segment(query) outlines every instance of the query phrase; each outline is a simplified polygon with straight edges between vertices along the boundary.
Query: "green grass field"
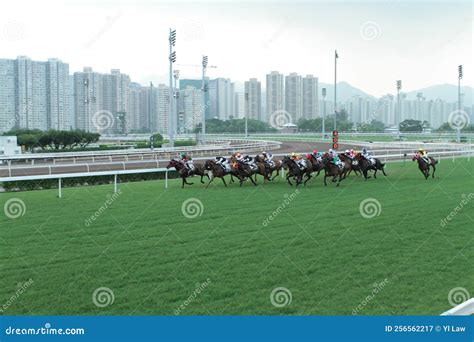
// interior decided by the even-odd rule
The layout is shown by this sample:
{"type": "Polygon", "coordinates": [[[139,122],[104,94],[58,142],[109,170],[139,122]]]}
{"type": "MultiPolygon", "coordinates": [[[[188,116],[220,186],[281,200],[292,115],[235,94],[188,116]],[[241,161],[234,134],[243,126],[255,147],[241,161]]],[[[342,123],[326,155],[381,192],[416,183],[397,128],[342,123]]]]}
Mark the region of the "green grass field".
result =
{"type": "Polygon", "coordinates": [[[324,189],[321,176],[298,190],[281,181],[254,187],[247,183],[240,189],[236,183],[225,189],[219,179],[207,190],[194,178],[195,185],[182,190],[178,181],[171,181],[169,189],[165,190],[163,181],[119,184],[120,195],[111,199],[112,185],[63,189],[63,199],[56,198],[56,190],[0,194],[2,208],[13,197],[25,203],[24,215],[18,218],[0,217],[0,307],[6,315],[44,314],[121,315],[226,314],[273,315],[285,314],[350,315],[354,312],[361,315],[408,314],[438,314],[451,308],[448,297],[451,288],[462,287],[474,295],[474,242],[473,238],[474,200],[469,202],[474,183],[474,161],[461,160],[442,160],[436,178],[425,181],[414,163],[387,165],[388,178],[366,181],[352,175],[337,188],[332,183],[324,189]],[[269,294],[279,286],[291,291],[292,302],[282,308],[272,305],[269,294]],[[106,307],[97,307],[93,301],[93,292],[102,286],[113,290],[114,302],[106,307]],[[186,218],[181,205],[191,197],[203,203],[196,218],[186,218]],[[377,216],[369,218],[361,216],[360,203],[369,197],[375,206],[377,216]],[[444,227],[439,223],[464,199],[468,202],[444,227]],[[87,226],[85,220],[100,211],[97,219],[87,226]],[[18,295],[18,288],[30,279],[30,285],[18,295]],[[108,199],[113,203],[104,210],[100,209],[108,199]]]}

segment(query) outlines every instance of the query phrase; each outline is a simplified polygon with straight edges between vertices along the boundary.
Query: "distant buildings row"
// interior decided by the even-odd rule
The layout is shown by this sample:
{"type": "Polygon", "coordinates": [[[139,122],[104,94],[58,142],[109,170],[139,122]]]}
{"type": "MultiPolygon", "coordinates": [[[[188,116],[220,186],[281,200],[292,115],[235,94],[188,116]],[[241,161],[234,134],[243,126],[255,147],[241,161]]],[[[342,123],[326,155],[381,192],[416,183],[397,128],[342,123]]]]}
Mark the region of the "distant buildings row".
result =
{"type": "MultiPolygon", "coordinates": [[[[293,73],[286,76],[274,70],[266,76],[265,102],[262,101],[262,84],[254,77],[244,83],[244,92],[235,91],[235,84],[226,78],[206,79],[204,87],[206,91],[203,99],[202,80],[182,79],[171,93],[167,85],[162,84],[145,86],[132,82],[129,76],[121,73],[119,69],[112,69],[110,73],[98,73],[88,67],[70,76],[68,64],[54,58],[45,62],[33,61],[27,57],[21,56],[16,59],[0,59],[0,133],[15,128],[67,130],[73,128],[102,133],[154,132],[167,133],[169,125],[169,95],[176,97],[176,116],[174,126],[178,133],[190,132],[202,121],[202,117],[226,119],[246,117],[271,123],[273,113],[285,112],[295,124],[301,118],[312,119],[334,113],[333,102],[320,100],[318,78],[311,75],[303,76],[293,73]]],[[[439,100],[426,100],[420,93],[416,100],[408,100],[402,93],[400,103],[400,118],[398,118],[398,102],[396,96],[387,95],[377,100],[356,96],[343,103],[338,103],[338,108],[345,108],[349,115],[349,119],[355,123],[369,122],[374,119],[389,125],[395,125],[407,118],[428,121],[432,127],[437,127],[448,120],[448,114],[456,109],[456,104],[439,100]]]]}

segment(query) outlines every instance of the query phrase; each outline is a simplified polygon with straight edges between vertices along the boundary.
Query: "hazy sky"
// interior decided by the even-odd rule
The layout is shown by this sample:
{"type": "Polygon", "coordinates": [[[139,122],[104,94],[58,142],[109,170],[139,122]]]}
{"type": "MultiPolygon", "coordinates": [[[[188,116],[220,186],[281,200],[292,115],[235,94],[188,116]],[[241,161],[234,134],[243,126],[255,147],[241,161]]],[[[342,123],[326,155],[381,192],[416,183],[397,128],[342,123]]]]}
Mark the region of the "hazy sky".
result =
{"type": "Polygon", "coordinates": [[[236,81],[243,81],[255,76],[264,83],[266,73],[276,70],[286,74],[292,72],[316,75],[323,82],[334,82],[334,48],[339,51],[338,70],[339,78],[371,94],[379,96],[394,91],[395,80],[402,79],[404,90],[408,91],[435,84],[457,82],[457,66],[463,63],[465,72],[463,84],[473,86],[473,25],[474,15],[471,1],[385,1],[369,2],[347,1],[215,1],[88,1],[2,1],[0,16],[0,58],[14,58],[19,55],[27,55],[33,59],[44,60],[50,57],[57,57],[70,64],[71,73],[89,65],[101,73],[117,67],[131,76],[132,80],[142,82],[167,82],[168,34],[170,26],[177,29],[177,66],[183,77],[200,78],[200,68],[180,65],[200,65],[202,53],[209,55],[209,64],[219,68],[209,70],[209,77],[228,77],[236,81]]]}

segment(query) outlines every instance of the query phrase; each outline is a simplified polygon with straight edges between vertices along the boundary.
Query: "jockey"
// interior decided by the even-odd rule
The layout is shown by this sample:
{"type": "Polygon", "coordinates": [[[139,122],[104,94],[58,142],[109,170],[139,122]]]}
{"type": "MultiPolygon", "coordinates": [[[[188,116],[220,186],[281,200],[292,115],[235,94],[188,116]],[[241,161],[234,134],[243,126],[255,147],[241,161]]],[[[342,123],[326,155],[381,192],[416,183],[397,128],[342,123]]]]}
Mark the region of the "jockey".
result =
{"type": "Polygon", "coordinates": [[[428,152],[423,148],[420,148],[417,152],[419,155],[425,162],[430,163],[430,160],[428,156],[428,152]]]}
{"type": "Polygon", "coordinates": [[[268,163],[272,168],[274,166],[273,157],[272,153],[264,151],[262,153],[264,162],[268,163]]]}
{"type": "Polygon", "coordinates": [[[341,169],[343,166],[343,164],[341,160],[340,160],[338,155],[337,152],[332,149],[330,149],[328,150],[328,154],[332,159],[332,163],[335,165],[339,166],[341,169]]]}
{"type": "Polygon", "coordinates": [[[230,167],[228,159],[224,157],[220,156],[216,157],[215,156],[215,161],[220,165],[221,165],[226,172],[230,171],[230,167]]]}
{"type": "Polygon", "coordinates": [[[375,165],[375,161],[373,157],[372,156],[371,152],[370,152],[364,147],[362,150],[361,155],[373,165],[374,163],[375,165]]]}
{"type": "Polygon", "coordinates": [[[293,152],[290,157],[293,161],[294,160],[300,169],[300,170],[304,170],[306,167],[307,166],[305,162],[300,155],[300,154],[293,152]]]}
{"type": "Polygon", "coordinates": [[[181,164],[182,162],[186,168],[191,171],[194,170],[194,166],[192,158],[184,152],[182,152],[179,156],[181,164]]]}
{"type": "Polygon", "coordinates": [[[319,152],[316,148],[314,151],[313,149],[312,155],[316,160],[321,161],[322,161],[322,152],[319,152]]]}

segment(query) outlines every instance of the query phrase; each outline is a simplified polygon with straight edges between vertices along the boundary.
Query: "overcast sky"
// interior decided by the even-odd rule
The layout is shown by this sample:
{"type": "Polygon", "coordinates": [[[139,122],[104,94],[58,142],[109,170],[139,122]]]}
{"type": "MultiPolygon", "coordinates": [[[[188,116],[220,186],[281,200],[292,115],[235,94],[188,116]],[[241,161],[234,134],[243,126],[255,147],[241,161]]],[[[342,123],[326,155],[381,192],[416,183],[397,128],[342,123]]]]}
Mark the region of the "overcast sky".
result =
{"type": "Polygon", "coordinates": [[[180,65],[199,65],[203,53],[209,55],[209,64],[219,68],[209,70],[209,77],[227,77],[239,82],[255,76],[264,83],[266,73],[276,70],[286,74],[293,72],[318,76],[321,82],[334,82],[334,48],[339,51],[338,70],[339,78],[371,94],[378,96],[394,91],[395,80],[402,79],[404,90],[408,91],[436,84],[457,82],[457,66],[463,63],[465,72],[463,84],[473,86],[473,26],[474,14],[471,1],[402,1],[398,0],[370,2],[342,1],[218,1],[104,1],[100,0],[54,1],[3,1],[0,13],[0,58],[14,58],[19,55],[26,55],[36,60],[57,57],[70,64],[71,73],[89,65],[101,73],[118,67],[140,83],[167,82],[168,34],[170,26],[177,29],[177,66],[183,77],[200,78],[200,68],[180,65]]]}

